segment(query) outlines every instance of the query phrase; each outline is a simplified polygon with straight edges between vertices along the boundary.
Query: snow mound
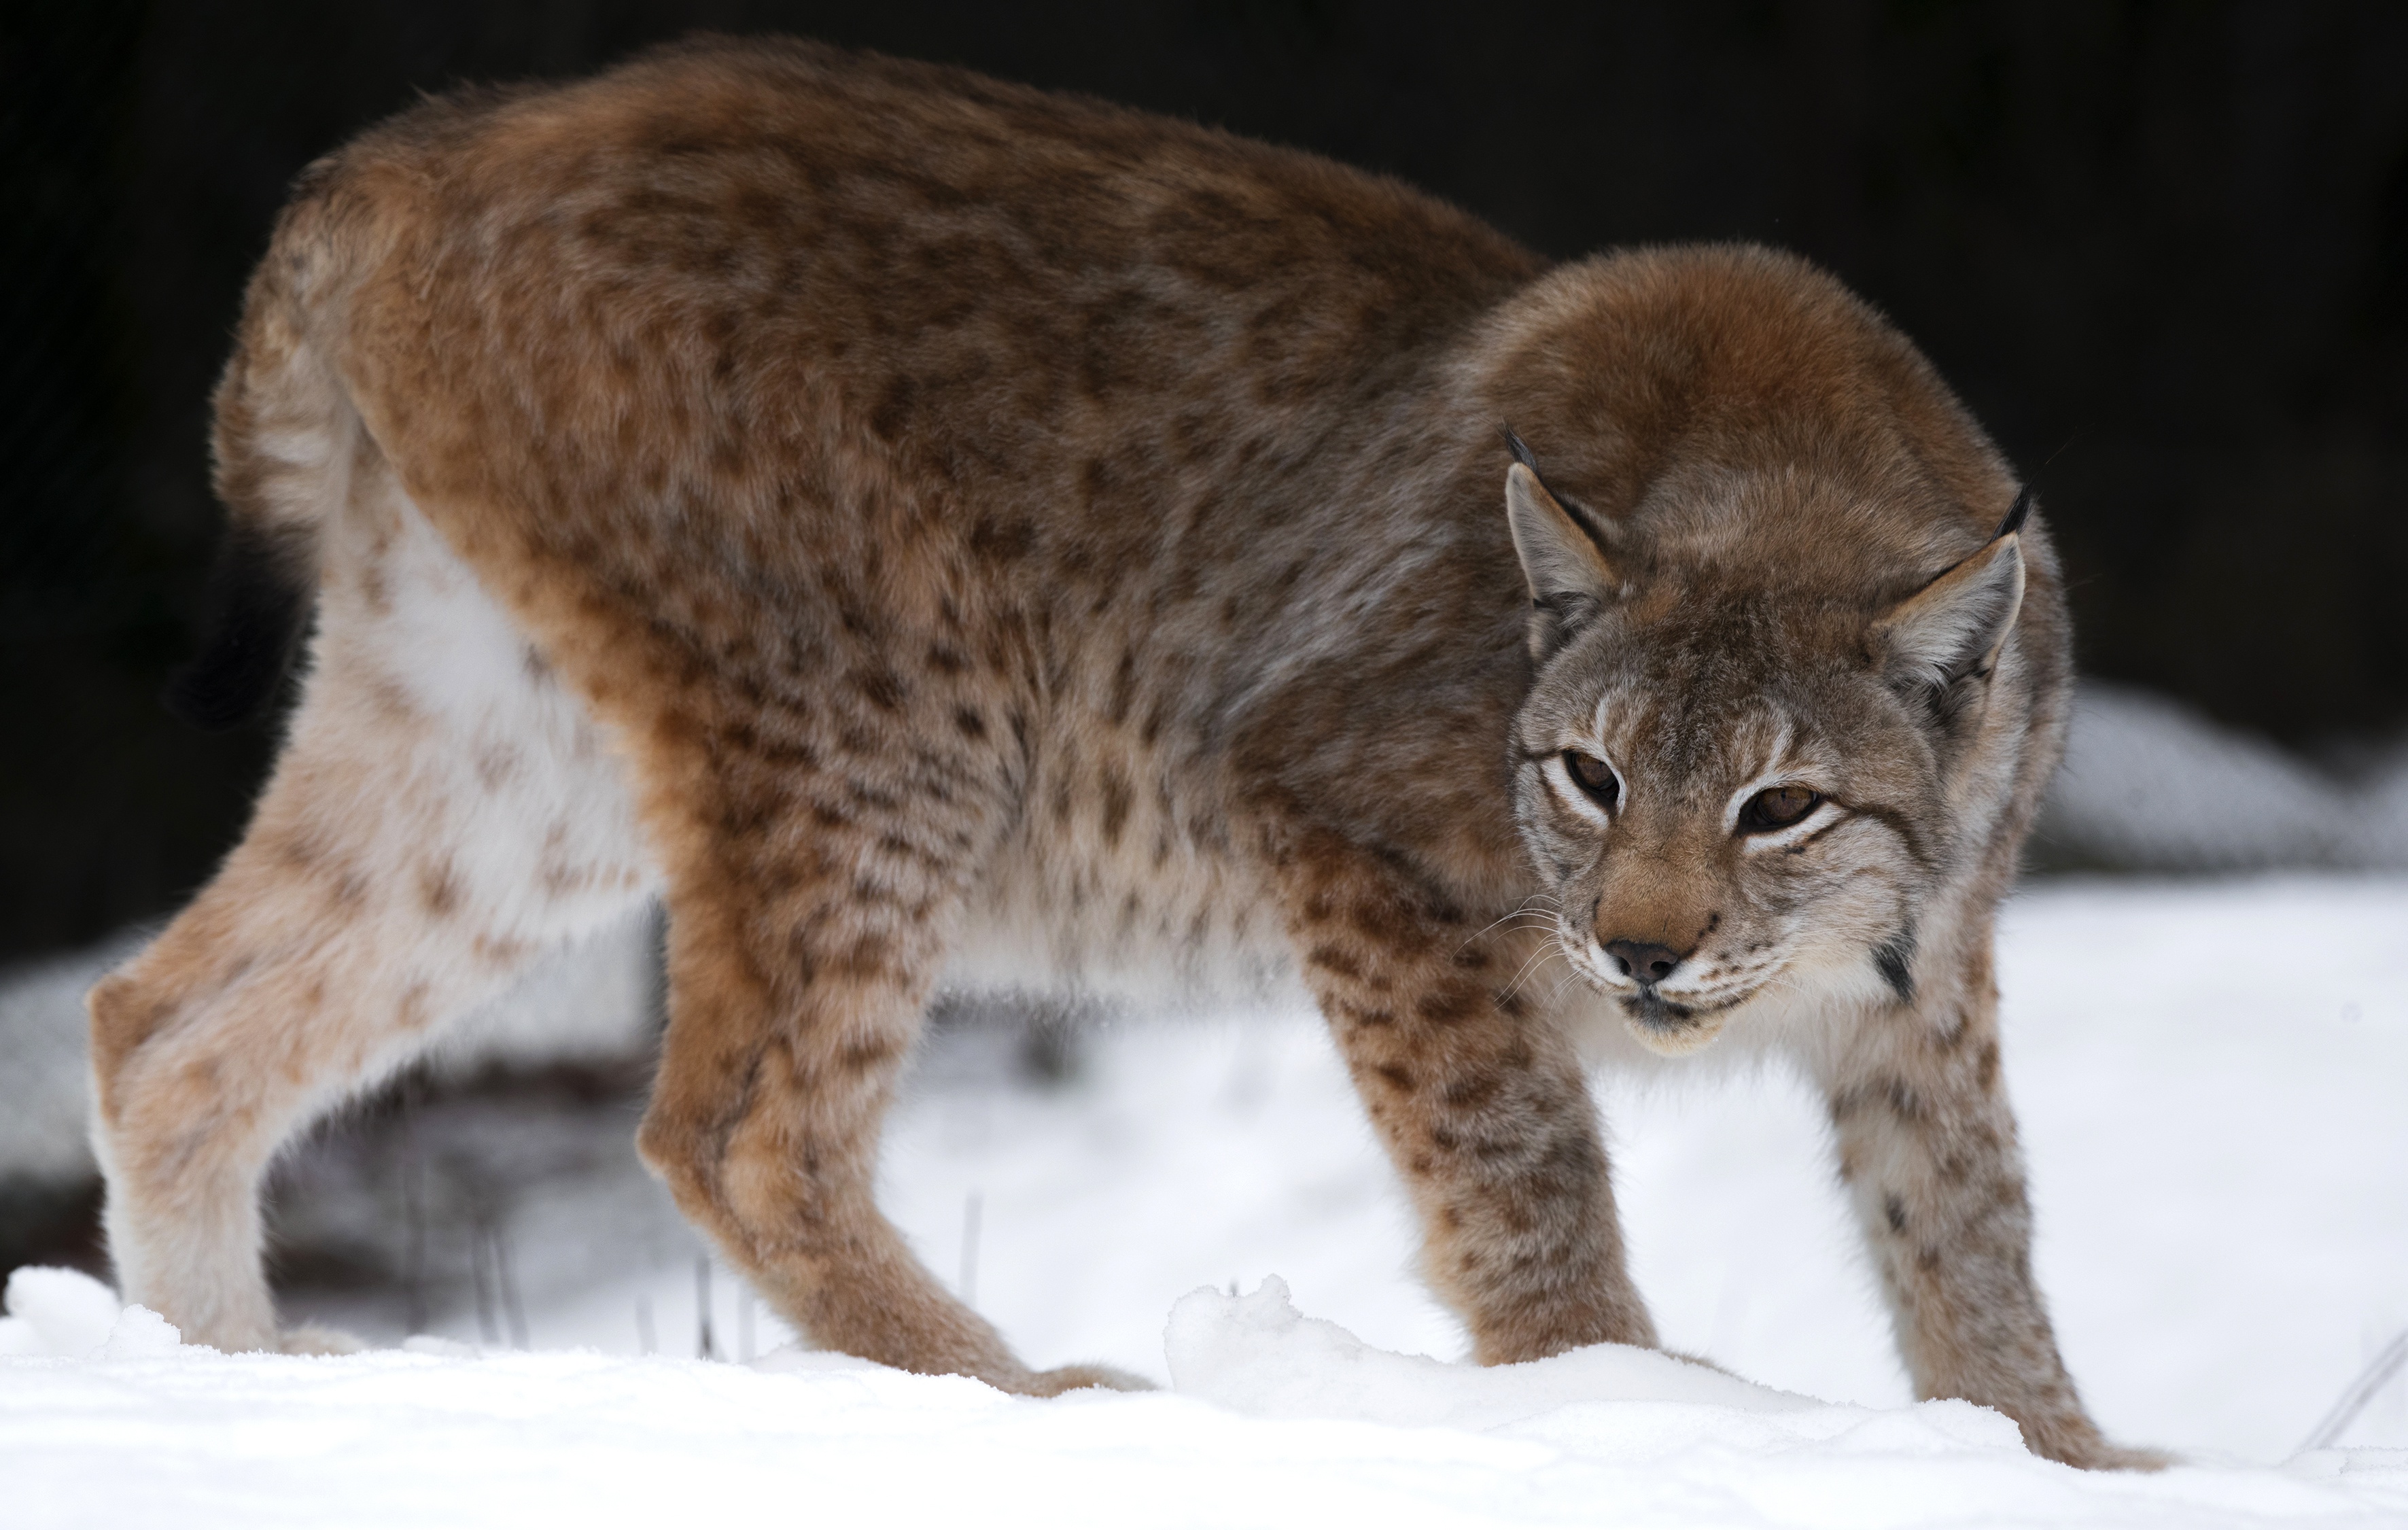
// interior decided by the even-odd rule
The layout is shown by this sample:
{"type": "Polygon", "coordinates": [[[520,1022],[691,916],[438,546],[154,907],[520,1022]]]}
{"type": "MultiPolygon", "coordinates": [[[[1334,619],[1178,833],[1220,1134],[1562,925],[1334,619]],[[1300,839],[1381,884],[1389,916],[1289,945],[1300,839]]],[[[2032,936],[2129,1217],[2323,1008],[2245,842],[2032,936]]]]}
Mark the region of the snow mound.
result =
{"type": "Polygon", "coordinates": [[[1175,1305],[1165,1334],[1166,1354],[1177,1392],[1261,1419],[1351,1421],[1409,1429],[1441,1428],[1612,1446],[1616,1453],[1644,1458],[1670,1449],[1791,1449],[1807,1441],[1832,1446],[1844,1453],[2027,1455],[2018,1425],[1993,1410],[1953,1400],[1886,1410],[1837,1406],[1752,1383],[1713,1367],[1653,1350],[1604,1344],[1534,1362],[1490,1367],[1380,1351],[1329,1321],[1307,1317],[1293,1303],[1286,1283],[1274,1275],[1251,1294],[1235,1295],[1206,1287],[1175,1305]]]}
{"type": "Polygon", "coordinates": [[[117,1361],[149,1359],[176,1351],[180,1345],[180,1333],[158,1313],[138,1306],[122,1306],[114,1291],[88,1275],[71,1269],[25,1265],[8,1275],[5,1295],[6,1318],[0,1318],[0,1356],[35,1356],[117,1361]]]}
{"type": "Polygon", "coordinates": [[[95,1357],[110,1361],[148,1360],[172,1352],[180,1348],[180,1331],[156,1312],[139,1306],[125,1307],[95,1357]]]}
{"type": "MultiPolygon", "coordinates": [[[[1521,1421],[1570,1404],[1600,1401],[1698,1404],[1755,1412],[1780,1412],[1820,1407],[1813,1399],[1776,1391],[1663,1352],[1618,1345],[1602,1345],[1527,1364],[1484,1367],[1377,1350],[1332,1322],[1306,1317],[1293,1303],[1286,1282],[1272,1275],[1252,1294],[1235,1295],[1205,1287],[1182,1298],[1172,1309],[1164,1341],[1175,1390],[1254,1416],[1268,1418],[1349,1418],[1397,1425],[1484,1429],[1521,1421]]],[[[2007,1439],[2019,1445],[2020,1437],[2009,1423],[2007,1439]]]]}

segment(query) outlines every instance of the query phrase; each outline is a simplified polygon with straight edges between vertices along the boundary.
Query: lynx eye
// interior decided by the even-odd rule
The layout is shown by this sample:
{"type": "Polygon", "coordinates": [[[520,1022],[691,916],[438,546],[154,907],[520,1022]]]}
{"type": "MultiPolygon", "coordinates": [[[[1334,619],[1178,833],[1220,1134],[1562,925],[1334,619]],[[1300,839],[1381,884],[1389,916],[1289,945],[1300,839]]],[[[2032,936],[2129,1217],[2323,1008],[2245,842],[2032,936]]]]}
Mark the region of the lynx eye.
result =
{"type": "Polygon", "coordinates": [[[1576,784],[1601,806],[1612,808],[1618,799],[1619,782],[1612,767],[1602,760],[1576,750],[1568,750],[1563,756],[1567,770],[1576,784]]]}
{"type": "Polygon", "coordinates": [[[1762,833],[1788,826],[1802,820],[1825,800],[1821,794],[1808,788],[1795,784],[1768,788],[1750,798],[1740,813],[1738,826],[1742,833],[1762,833]]]}

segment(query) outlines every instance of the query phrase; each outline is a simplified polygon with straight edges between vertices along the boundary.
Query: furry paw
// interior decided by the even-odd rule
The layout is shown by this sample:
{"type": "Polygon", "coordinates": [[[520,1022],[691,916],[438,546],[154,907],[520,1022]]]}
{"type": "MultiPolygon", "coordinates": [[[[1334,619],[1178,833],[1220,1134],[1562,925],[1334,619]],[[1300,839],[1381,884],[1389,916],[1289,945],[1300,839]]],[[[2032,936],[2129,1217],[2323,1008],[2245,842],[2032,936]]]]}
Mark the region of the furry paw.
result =
{"type": "Polygon", "coordinates": [[[1030,1379],[1029,1394],[1041,1397],[1057,1396],[1068,1392],[1091,1388],[1123,1392],[1154,1391],[1153,1383],[1125,1372],[1097,1365],[1073,1365],[1036,1373],[1030,1379]]]}
{"type": "Polygon", "coordinates": [[[1748,1380],[1721,1364],[1704,1356],[1691,1351],[1666,1349],[1660,1351],[1670,1357],[1740,1380],[1748,1380]]]}
{"type": "Polygon", "coordinates": [[[2171,1452],[2151,1448],[2119,1446],[2103,1442],[2087,1459],[2071,1463],[2086,1469],[2145,1472],[2160,1471],[2180,1464],[2180,1458],[2171,1452]]]}
{"type": "Polygon", "coordinates": [[[2107,1440],[2087,1419],[2077,1418],[2054,1426],[2036,1429],[2029,1423],[2022,1425],[2028,1446],[2037,1454],[2086,1470],[2157,1471],[2177,1464],[2179,1459],[2168,1452],[2146,1448],[2118,1446],[2107,1440]]]}
{"type": "Polygon", "coordinates": [[[286,1331],[280,1336],[276,1349],[281,1353],[298,1355],[338,1355],[361,1352],[367,1347],[364,1342],[351,1334],[331,1327],[310,1324],[286,1331]]]}

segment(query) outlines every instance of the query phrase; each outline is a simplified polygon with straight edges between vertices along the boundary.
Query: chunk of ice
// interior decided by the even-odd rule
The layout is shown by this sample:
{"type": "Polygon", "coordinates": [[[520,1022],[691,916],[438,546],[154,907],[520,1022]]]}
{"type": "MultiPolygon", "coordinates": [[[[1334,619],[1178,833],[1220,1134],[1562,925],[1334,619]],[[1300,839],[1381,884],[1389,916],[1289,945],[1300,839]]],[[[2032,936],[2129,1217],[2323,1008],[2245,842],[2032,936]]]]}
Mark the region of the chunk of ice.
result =
{"type": "Polygon", "coordinates": [[[26,1265],[9,1274],[5,1290],[6,1318],[0,1318],[0,1354],[87,1357],[108,1343],[124,1310],[114,1291],[88,1275],[67,1268],[26,1265]]]}

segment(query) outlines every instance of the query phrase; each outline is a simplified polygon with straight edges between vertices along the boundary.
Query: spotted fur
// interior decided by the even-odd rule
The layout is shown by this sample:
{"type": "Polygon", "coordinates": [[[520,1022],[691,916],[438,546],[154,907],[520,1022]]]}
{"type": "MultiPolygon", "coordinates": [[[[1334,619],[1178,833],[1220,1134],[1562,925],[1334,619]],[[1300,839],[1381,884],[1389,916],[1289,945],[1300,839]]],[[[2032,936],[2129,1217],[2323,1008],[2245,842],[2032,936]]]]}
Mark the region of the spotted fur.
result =
{"type": "Polygon", "coordinates": [[[1818,270],[1754,247],[1641,250],[1551,267],[1463,214],[1392,182],[1203,129],[951,72],[806,45],[675,50],[579,86],[432,101],[312,167],[260,268],[218,404],[218,483],[241,535],[306,554],[318,584],[304,697],[250,834],[190,910],[91,998],[110,1239],[128,1296],[225,1348],[323,1341],[280,1335],[261,1272],[257,1178],[277,1145],[329,1101],[399,1063],[545,951],[656,894],[669,908],[671,1021],[640,1147],[689,1215],[781,1311],[824,1345],[1033,1393],[1115,1379],[1089,1367],[1034,1372],[925,1273],[872,1202],[877,1128],[932,991],[947,973],[1174,990],[1300,982],[1319,1004],[1426,1226],[1427,1272],[1491,1363],[1655,1337],[1626,1265],[1582,1051],[1782,1048],[1817,1076],[1918,1389],[1997,1405],[2059,1460],[2130,1465],[2083,1415],[2028,1274],[2028,1213],[1998,1062],[1989,923],[2062,733],[2067,637],[2056,568],[2038,516],[1992,536],[2019,485],[1909,342],[1818,270]],[[1786,783],[1819,794],[1813,813],[1774,833],[1744,830],[1749,794],[1786,783]],[[1644,985],[1618,970],[1615,941],[1673,963],[1644,985]],[[1574,751],[1612,771],[1612,803],[1564,774],[1574,751]]]}

